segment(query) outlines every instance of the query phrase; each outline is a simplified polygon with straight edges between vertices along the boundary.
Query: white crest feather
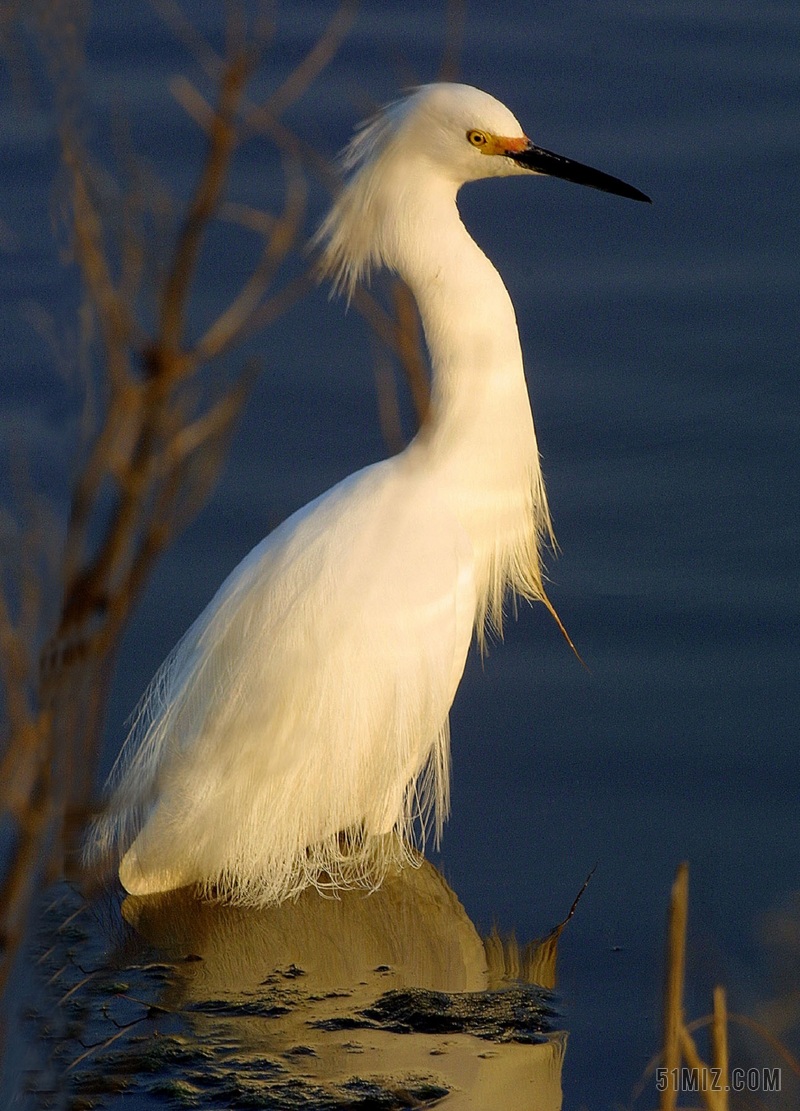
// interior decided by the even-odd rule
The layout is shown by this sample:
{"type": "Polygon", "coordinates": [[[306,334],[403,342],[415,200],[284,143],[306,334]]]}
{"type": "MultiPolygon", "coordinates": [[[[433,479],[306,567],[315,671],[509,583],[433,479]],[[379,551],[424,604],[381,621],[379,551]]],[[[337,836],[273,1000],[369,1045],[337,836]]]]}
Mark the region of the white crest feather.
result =
{"type": "Polygon", "coordinates": [[[360,126],[340,157],[339,163],[345,177],[345,182],[331,209],[312,240],[312,246],[323,248],[318,269],[320,276],[331,279],[335,293],[344,293],[349,300],[358,282],[368,280],[371,272],[383,262],[381,237],[375,233],[384,221],[386,214],[380,211],[385,201],[384,189],[387,176],[387,149],[396,138],[399,124],[408,110],[408,100],[399,100],[387,106],[360,126]]]}

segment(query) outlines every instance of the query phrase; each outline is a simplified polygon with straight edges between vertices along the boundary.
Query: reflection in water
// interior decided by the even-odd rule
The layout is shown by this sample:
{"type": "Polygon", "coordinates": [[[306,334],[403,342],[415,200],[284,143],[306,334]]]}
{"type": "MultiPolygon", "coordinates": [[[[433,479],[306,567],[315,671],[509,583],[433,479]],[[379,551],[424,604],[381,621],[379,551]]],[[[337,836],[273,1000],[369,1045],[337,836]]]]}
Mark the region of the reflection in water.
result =
{"type": "MultiPolygon", "coordinates": [[[[124,900],[123,915],[139,936],[139,972],[159,983],[157,1015],[161,1016],[159,1039],[133,1030],[113,1067],[133,1078],[141,1096],[145,1077],[159,1077],[151,1092],[171,1096],[190,1106],[242,1105],[275,1108],[397,1108],[440,1104],[452,1108],[548,1111],[561,1107],[561,1071],[566,1035],[551,1029],[555,1016],[548,991],[527,981],[532,973],[547,985],[554,983],[557,930],[541,945],[521,949],[494,936],[483,942],[453,892],[428,861],[390,877],[376,893],[346,892],[334,901],[308,890],[296,902],[260,910],[198,902],[187,892],[124,900]],[[142,938],[159,956],[141,961],[142,938]]],[[[91,1066],[108,1070],[108,1049],[91,1066]]],[[[134,983],[128,994],[142,993],[142,985],[134,983]]]]}

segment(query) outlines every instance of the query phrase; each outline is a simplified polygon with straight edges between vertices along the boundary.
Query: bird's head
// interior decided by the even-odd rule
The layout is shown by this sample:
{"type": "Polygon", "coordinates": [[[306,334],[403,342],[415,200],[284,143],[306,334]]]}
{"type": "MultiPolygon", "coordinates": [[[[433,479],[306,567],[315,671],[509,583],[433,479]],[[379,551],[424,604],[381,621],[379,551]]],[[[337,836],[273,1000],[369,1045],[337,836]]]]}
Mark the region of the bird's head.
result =
{"type": "Polygon", "coordinates": [[[374,124],[368,124],[350,147],[358,162],[362,160],[359,140],[363,134],[371,158],[391,149],[408,158],[422,158],[434,163],[439,172],[460,184],[477,179],[530,173],[557,177],[635,200],[650,201],[646,195],[619,179],[539,147],[527,137],[517,119],[501,102],[481,90],[462,84],[439,83],[424,86],[389,108],[376,121],[381,150],[372,145],[370,133],[374,124]]]}
{"type": "Polygon", "coordinates": [[[322,271],[333,275],[336,285],[351,292],[355,284],[381,257],[381,216],[395,207],[398,197],[423,180],[430,189],[436,181],[455,191],[466,182],[484,178],[528,174],[552,176],[632,199],[650,201],[645,194],[615,177],[536,146],[525,134],[515,116],[497,99],[469,85],[438,83],[420,87],[404,99],[392,103],[359,129],[344,153],[341,165],[348,176],[346,186],[317,235],[317,243],[324,245],[322,271]]]}
{"type": "MultiPolygon", "coordinates": [[[[505,106],[493,97],[473,87],[461,84],[439,83],[420,87],[405,99],[388,108],[384,117],[387,125],[374,138],[379,140],[382,154],[427,166],[430,170],[458,186],[468,181],[523,172],[507,155],[528,143],[519,122],[505,106]]],[[[370,139],[368,126],[363,133],[366,141],[370,139]]],[[[376,147],[371,147],[370,156],[378,154],[376,147]]]]}

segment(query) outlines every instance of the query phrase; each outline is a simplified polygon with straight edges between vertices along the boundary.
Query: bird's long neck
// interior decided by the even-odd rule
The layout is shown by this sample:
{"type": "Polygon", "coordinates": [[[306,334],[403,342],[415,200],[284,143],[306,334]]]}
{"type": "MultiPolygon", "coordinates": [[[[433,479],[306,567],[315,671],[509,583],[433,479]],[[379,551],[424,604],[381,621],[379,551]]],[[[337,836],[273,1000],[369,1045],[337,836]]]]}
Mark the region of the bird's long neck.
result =
{"type": "Polygon", "coordinates": [[[432,366],[431,413],[409,451],[424,456],[471,538],[476,557],[479,591],[478,625],[487,619],[499,626],[506,587],[530,597],[544,598],[539,551],[542,538],[551,532],[514,310],[507,291],[497,271],[469,235],[457,212],[455,186],[439,181],[431,188],[425,183],[405,197],[408,208],[399,224],[414,232],[397,238],[391,263],[414,293],[421,315],[432,366]]]}

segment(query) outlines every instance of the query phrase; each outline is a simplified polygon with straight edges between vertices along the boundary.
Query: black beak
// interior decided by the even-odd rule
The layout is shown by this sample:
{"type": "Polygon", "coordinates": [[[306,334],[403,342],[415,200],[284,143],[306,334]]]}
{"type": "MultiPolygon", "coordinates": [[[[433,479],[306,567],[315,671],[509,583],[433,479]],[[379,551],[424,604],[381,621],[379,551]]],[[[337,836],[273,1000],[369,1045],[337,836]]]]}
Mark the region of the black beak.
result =
{"type": "Polygon", "coordinates": [[[520,165],[536,173],[555,177],[617,195],[651,204],[650,198],[645,194],[617,178],[567,158],[541,148],[531,143],[527,147],[519,152],[509,151],[507,155],[520,165]]]}

